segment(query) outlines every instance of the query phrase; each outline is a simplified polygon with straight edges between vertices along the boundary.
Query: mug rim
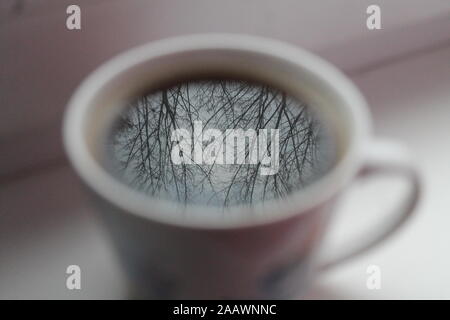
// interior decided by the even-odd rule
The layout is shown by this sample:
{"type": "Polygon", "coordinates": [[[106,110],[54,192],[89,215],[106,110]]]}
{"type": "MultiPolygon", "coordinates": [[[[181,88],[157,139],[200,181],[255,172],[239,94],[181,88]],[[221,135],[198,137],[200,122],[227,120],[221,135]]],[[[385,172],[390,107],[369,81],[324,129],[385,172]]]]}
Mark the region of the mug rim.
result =
{"type": "Polygon", "coordinates": [[[85,184],[104,200],[125,212],[156,222],[190,228],[213,229],[233,229],[273,223],[306,213],[317,206],[325,203],[335,195],[353,178],[361,166],[365,144],[368,143],[371,127],[370,114],[366,101],[351,81],[335,67],[329,63],[301,48],[276,40],[247,35],[207,33],[181,36],[154,41],[128,50],[114,57],[101,65],[82,82],[69,101],[63,124],[63,138],[64,146],[70,162],[85,184]],[[87,116],[91,105],[102,93],[101,89],[110,81],[130,71],[133,67],[156,58],[176,53],[203,50],[235,50],[243,54],[257,54],[275,57],[281,61],[293,63],[300,69],[306,70],[333,90],[343,100],[343,105],[352,117],[353,132],[349,135],[347,148],[340,160],[321,177],[304,187],[291,193],[285,198],[248,206],[234,205],[228,208],[225,219],[220,210],[213,206],[187,205],[181,215],[179,211],[180,206],[169,201],[152,197],[129,187],[113,176],[97,161],[88,147],[85,135],[86,131],[87,116]]]}

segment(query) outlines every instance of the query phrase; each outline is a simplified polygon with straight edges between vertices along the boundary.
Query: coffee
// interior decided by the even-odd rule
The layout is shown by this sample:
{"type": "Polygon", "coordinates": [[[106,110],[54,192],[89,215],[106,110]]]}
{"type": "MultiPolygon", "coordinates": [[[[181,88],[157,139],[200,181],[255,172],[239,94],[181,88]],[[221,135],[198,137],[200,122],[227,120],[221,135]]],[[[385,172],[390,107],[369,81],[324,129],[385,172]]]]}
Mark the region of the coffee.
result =
{"type": "Polygon", "coordinates": [[[116,177],[129,186],[150,196],[176,202],[183,205],[209,205],[223,208],[235,205],[250,205],[268,200],[282,198],[318,179],[332,167],[336,158],[335,144],[332,135],[310,106],[278,89],[264,84],[232,79],[208,79],[181,82],[140,96],[130,101],[111,130],[107,142],[107,166],[116,177]]]}

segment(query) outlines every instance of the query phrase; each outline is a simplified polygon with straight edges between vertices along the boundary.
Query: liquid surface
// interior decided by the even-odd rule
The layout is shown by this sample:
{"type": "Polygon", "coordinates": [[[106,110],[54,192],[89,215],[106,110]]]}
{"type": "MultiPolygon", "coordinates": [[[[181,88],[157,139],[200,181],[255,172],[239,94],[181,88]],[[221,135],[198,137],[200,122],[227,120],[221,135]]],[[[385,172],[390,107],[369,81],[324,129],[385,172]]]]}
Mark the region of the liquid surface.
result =
{"type": "Polygon", "coordinates": [[[162,198],[183,205],[209,205],[223,208],[235,205],[248,205],[277,198],[282,198],[318,179],[331,168],[335,160],[335,151],[333,139],[307,105],[270,86],[234,80],[206,80],[184,82],[140,97],[130,102],[111,131],[107,143],[107,166],[118,179],[129,186],[152,197],[162,198]]]}

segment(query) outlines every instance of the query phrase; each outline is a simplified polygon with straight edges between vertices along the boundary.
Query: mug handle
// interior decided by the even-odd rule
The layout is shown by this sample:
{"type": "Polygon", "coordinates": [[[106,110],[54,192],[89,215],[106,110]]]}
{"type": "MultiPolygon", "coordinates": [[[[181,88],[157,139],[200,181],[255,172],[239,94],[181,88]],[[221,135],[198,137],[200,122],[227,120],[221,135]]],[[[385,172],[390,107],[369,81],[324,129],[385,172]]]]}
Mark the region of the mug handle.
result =
{"type": "Polygon", "coordinates": [[[365,162],[358,176],[364,176],[380,174],[389,174],[401,176],[405,179],[409,181],[410,186],[407,196],[399,208],[376,228],[377,231],[369,235],[363,242],[361,239],[351,242],[352,246],[347,246],[347,249],[339,252],[333,257],[318,264],[320,270],[326,270],[349,259],[354,257],[373,247],[387,238],[395,232],[411,215],[417,205],[421,190],[421,186],[418,172],[411,160],[412,158],[404,147],[394,142],[380,140],[372,143],[367,153],[365,162]]]}

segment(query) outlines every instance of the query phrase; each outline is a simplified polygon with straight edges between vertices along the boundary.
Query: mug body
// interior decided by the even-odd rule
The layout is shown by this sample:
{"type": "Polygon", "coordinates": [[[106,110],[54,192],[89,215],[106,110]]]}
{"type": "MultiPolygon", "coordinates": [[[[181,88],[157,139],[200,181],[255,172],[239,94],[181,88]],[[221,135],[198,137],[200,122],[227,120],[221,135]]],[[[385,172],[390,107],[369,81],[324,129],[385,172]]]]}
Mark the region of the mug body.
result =
{"type": "Polygon", "coordinates": [[[269,224],[239,228],[221,229],[189,228],[160,223],[125,212],[96,197],[95,202],[99,209],[100,217],[117,251],[120,262],[129,280],[131,297],[155,299],[280,299],[301,298],[306,292],[315,270],[317,250],[326,229],[333,203],[332,199],[300,215],[294,215],[288,219],[269,224]]]}
{"type": "Polygon", "coordinates": [[[66,150],[75,169],[93,195],[102,219],[107,227],[129,277],[136,297],[161,298],[245,298],[254,299],[298,297],[303,294],[314,271],[316,253],[330,216],[335,199],[361,167],[362,147],[366,143],[370,127],[369,114],[364,100],[353,85],[335,68],[311,54],[298,48],[275,41],[248,36],[208,34],[188,36],[155,42],[129,51],[109,61],[86,79],[71,99],[64,123],[64,139],[66,150]],[[104,169],[102,148],[108,128],[117,117],[129,97],[150,87],[192,77],[207,77],[212,74],[259,81],[282,89],[314,106],[334,135],[338,157],[331,170],[317,181],[279,201],[273,201],[250,208],[231,208],[225,219],[211,208],[196,206],[189,207],[186,214],[180,215],[171,204],[135,191],[116,180],[104,169]]]}

